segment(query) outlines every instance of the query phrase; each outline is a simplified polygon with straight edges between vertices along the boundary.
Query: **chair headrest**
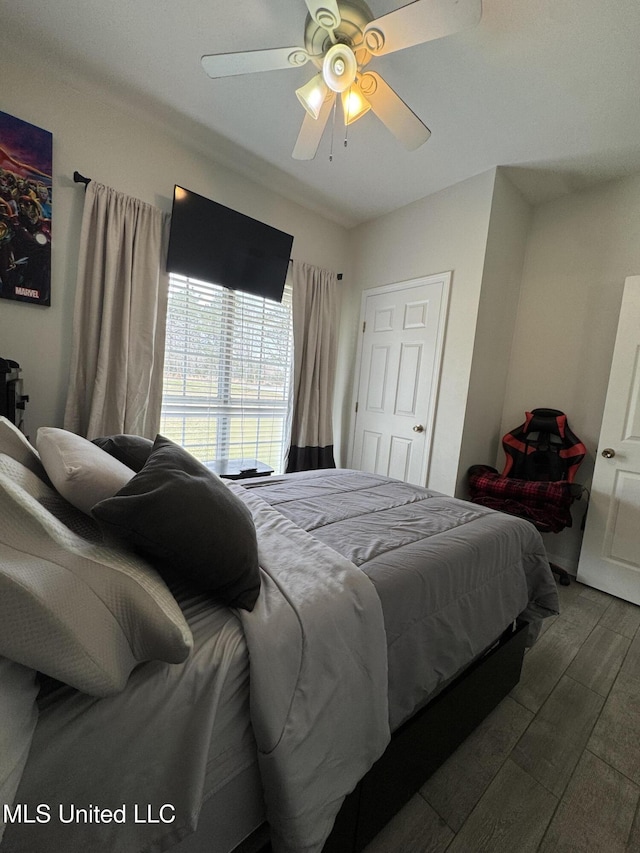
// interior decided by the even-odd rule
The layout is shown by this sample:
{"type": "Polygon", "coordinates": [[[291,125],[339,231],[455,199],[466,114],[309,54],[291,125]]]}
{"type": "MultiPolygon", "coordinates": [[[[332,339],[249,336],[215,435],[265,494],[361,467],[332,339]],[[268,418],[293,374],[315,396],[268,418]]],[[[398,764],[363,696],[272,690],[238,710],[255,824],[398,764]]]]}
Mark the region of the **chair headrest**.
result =
{"type": "Polygon", "coordinates": [[[527,434],[531,432],[543,432],[557,435],[564,439],[567,419],[566,415],[561,411],[553,409],[543,408],[536,408],[531,411],[526,413],[526,419],[523,431],[527,434]]]}

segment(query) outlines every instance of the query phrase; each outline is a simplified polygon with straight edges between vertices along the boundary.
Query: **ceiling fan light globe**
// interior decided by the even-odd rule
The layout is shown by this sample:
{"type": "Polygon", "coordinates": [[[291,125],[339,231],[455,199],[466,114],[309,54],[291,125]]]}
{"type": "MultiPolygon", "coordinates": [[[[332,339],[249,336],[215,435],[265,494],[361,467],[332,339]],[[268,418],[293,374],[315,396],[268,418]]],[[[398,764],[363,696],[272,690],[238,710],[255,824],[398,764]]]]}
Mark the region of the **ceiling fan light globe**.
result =
{"type": "Polygon", "coordinates": [[[356,57],[352,49],[347,44],[334,44],[327,52],[323,60],[322,75],[327,86],[334,92],[341,93],[349,89],[355,80],[358,68],[356,57]]]}
{"type": "Polygon", "coordinates": [[[322,74],[320,72],[306,84],[302,87],[296,90],[296,95],[308,114],[317,120],[324,102],[329,93],[322,74]]]}
{"type": "Polygon", "coordinates": [[[359,91],[355,87],[352,87],[341,94],[341,99],[345,124],[347,126],[352,124],[367,113],[371,109],[371,105],[364,99],[359,91]]]}

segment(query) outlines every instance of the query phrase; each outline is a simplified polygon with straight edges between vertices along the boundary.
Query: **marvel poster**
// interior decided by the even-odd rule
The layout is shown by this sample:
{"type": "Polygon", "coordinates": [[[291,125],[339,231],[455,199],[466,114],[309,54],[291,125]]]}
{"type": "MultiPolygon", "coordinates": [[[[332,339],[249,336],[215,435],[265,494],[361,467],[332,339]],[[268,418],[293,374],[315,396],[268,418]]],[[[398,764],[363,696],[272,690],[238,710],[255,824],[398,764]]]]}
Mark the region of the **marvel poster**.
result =
{"type": "Polygon", "coordinates": [[[0,111],[0,297],[47,306],[51,305],[51,224],[52,202],[52,133],[0,111]]]}

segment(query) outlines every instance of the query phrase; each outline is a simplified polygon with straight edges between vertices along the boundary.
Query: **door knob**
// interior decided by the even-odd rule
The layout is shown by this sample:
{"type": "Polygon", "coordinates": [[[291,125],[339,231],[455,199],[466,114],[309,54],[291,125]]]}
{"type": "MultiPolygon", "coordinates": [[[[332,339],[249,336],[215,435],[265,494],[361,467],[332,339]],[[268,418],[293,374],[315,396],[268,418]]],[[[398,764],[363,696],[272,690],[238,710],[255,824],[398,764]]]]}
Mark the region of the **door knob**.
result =
{"type": "Polygon", "coordinates": [[[424,426],[420,424],[418,424],[413,426],[413,431],[420,433],[424,431],[424,426]]]}
{"type": "Polygon", "coordinates": [[[616,454],[614,449],[610,448],[605,448],[602,452],[602,456],[605,458],[609,459],[614,458],[616,454]]]}

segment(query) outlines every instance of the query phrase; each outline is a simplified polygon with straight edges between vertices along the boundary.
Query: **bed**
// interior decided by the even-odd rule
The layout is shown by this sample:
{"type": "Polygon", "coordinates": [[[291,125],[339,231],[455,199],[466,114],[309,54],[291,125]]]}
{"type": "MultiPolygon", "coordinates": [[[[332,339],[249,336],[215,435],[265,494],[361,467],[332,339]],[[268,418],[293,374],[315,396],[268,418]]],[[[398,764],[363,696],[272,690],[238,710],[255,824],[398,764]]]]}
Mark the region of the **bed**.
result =
{"type": "MultiPolygon", "coordinates": [[[[129,585],[144,571],[145,611],[127,620],[133,657],[121,682],[83,689],[58,670],[60,655],[40,666],[0,630],[0,650],[8,675],[0,667],[1,689],[20,705],[6,717],[16,730],[14,754],[0,779],[5,803],[2,853],[51,850],[221,852],[257,850],[270,839],[274,851],[360,850],[442,760],[517,681],[525,645],[534,642],[541,619],[558,611],[557,593],[538,532],[527,522],[417,487],[358,471],[332,470],[213,484],[250,516],[256,535],[260,582],[252,607],[229,606],[173,568],[158,568],[122,546],[104,542],[104,526],[68,501],[69,494],[31,447],[0,424],[0,488],[3,547],[20,551],[21,559],[46,527],[49,538],[37,562],[51,558],[58,570],[68,554],[108,567],[114,578],[107,595],[94,579],[84,607],[91,608],[97,591],[123,625],[122,595],[114,605],[112,587],[124,574],[129,585]],[[15,535],[17,503],[37,518],[18,546],[6,542],[15,535]],[[149,623],[154,641],[140,639],[140,625],[149,623]]],[[[128,470],[123,488],[112,477],[106,492],[120,500],[159,457],[158,442],[145,444],[143,458],[128,470]]],[[[190,513],[180,492],[179,530],[190,527],[201,506],[190,513]]],[[[220,524],[221,548],[234,544],[231,526],[220,524]]],[[[199,466],[185,479],[214,477],[199,466]]],[[[73,567],[75,585],[86,577],[73,567]]],[[[182,450],[170,449],[183,467],[182,450]]]]}

